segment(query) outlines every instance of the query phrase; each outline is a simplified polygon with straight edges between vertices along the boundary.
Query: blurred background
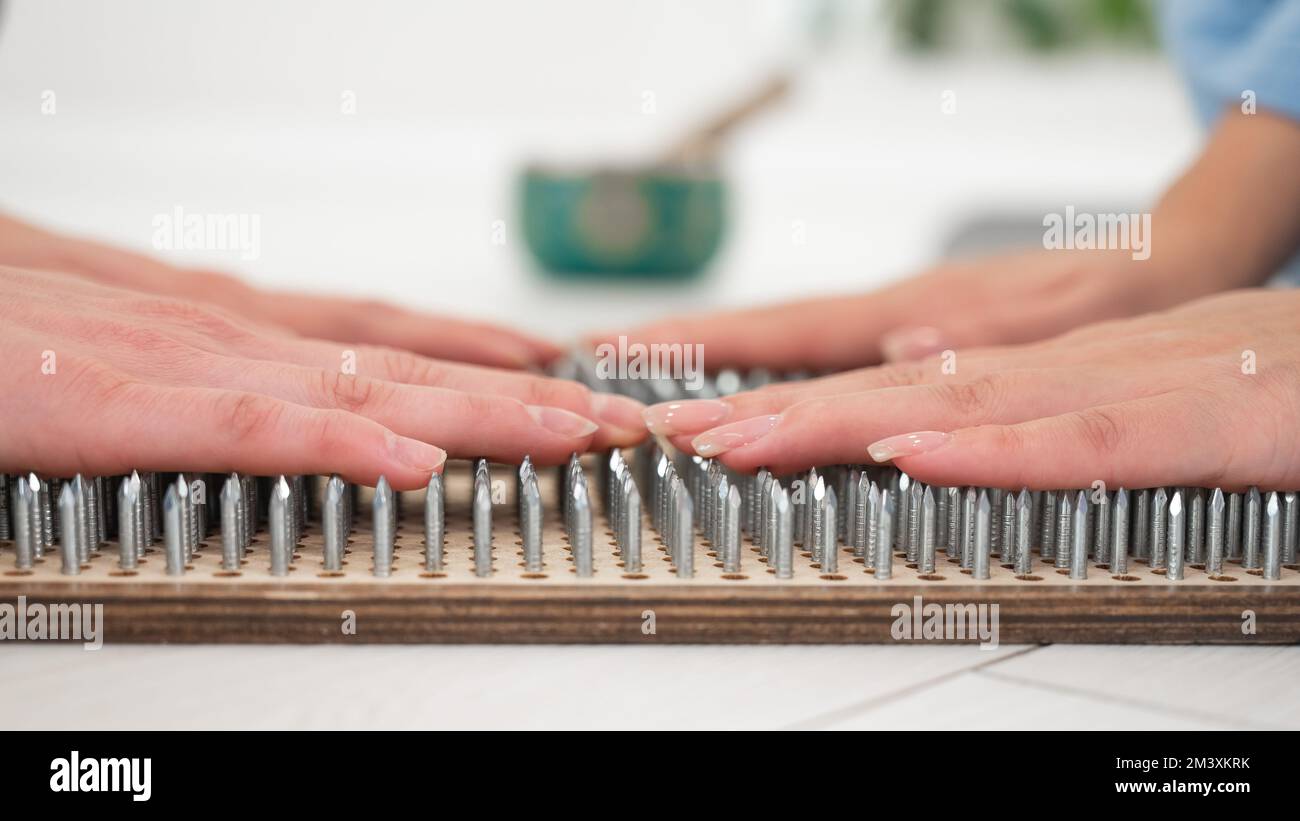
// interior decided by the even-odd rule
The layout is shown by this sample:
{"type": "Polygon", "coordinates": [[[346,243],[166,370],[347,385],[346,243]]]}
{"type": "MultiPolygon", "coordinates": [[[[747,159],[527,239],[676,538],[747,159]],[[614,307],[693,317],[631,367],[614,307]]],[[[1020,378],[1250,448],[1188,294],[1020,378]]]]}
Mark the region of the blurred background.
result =
{"type": "Polygon", "coordinates": [[[376,295],[432,309],[483,316],[562,338],[677,311],[741,305],[800,295],[871,288],[951,254],[1014,241],[1039,242],[1043,214],[1070,205],[1093,210],[1142,210],[1192,156],[1200,140],[1184,90],[1155,43],[1149,6],[1139,0],[582,0],[449,2],[276,0],[6,0],[0,25],[0,210],[166,257],[181,264],[220,267],[267,285],[376,295]],[[718,156],[718,172],[726,181],[725,236],[717,256],[698,278],[682,281],[555,278],[540,272],[520,230],[519,173],[531,163],[566,168],[643,165],[700,122],[779,71],[792,80],[788,98],[737,129],[718,156]],[[154,217],[179,207],[186,213],[250,214],[261,219],[260,255],[247,260],[236,250],[153,250],[154,217]]]}

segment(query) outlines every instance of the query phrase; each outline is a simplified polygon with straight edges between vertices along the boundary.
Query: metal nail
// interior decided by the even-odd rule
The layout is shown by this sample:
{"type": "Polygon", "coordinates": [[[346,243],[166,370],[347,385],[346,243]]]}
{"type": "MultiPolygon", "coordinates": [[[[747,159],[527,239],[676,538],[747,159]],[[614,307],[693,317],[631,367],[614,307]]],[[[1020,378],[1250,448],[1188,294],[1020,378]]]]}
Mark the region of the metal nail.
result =
{"type": "Polygon", "coordinates": [[[1072,502],[1067,491],[1062,490],[1057,497],[1056,506],[1056,546],[1054,552],[1056,569],[1067,569],[1071,566],[1072,502]]]}
{"type": "Polygon", "coordinates": [[[117,497],[119,557],[118,566],[120,570],[129,571],[137,569],[140,550],[138,543],[140,537],[139,506],[140,483],[138,475],[133,473],[120,481],[117,497]]]}
{"type": "Polygon", "coordinates": [[[227,572],[239,571],[243,549],[240,531],[240,501],[242,490],[237,477],[232,475],[226,479],[221,494],[222,569],[227,572]]]}
{"type": "Polygon", "coordinates": [[[321,510],[322,520],[323,552],[322,570],[327,573],[335,573],[342,572],[343,560],[345,554],[349,528],[347,520],[347,502],[349,494],[346,484],[340,476],[334,475],[327,482],[321,510]]]}
{"type": "Polygon", "coordinates": [[[1166,578],[1170,581],[1182,581],[1184,574],[1185,555],[1186,515],[1182,490],[1175,490],[1169,502],[1167,528],[1167,559],[1166,578]]]}
{"type": "Polygon", "coordinates": [[[1239,493],[1228,494],[1226,524],[1226,558],[1231,559],[1240,559],[1242,543],[1241,539],[1243,495],[1239,493]]]}
{"type": "Polygon", "coordinates": [[[874,572],[876,580],[890,580],[892,575],[895,495],[890,492],[889,488],[882,486],[879,490],[879,508],[878,529],[876,543],[876,553],[874,561],[874,572]]]}
{"type": "MultiPolygon", "coordinates": [[[[372,572],[375,577],[391,577],[395,546],[395,504],[394,493],[385,476],[381,476],[377,483],[372,504],[373,522],[373,553],[372,572]]],[[[477,514],[477,496],[475,504],[477,514]]]]}
{"type": "Polygon", "coordinates": [[[1300,507],[1297,503],[1297,492],[1287,492],[1282,497],[1282,513],[1281,556],[1283,565],[1292,565],[1296,563],[1297,543],[1300,536],[1300,507]]]}
{"type": "Polygon", "coordinates": [[[908,537],[910,525],[910,510],[912,478],[908,474],[900,472],[898,476],[898,490],[896,496],[895,525],[895,531],[892,538],[893,549],[906,555],[908,537]]]}
{"type": "Polygon", "coordinates": [[[1263,578],[1267,580],[1281,580],[1281,501],[1278,493],[1274,491],[1269,494],[1264,513],[1263,539],[1264,543],[1264,561],[1262,571],[1263,578]]]}
{"type": "Polygon", "coordinates": [[[775,577],[779,579],[789,579],[793,577],[793,514],[789,493],[780,486],[779,481],[772,484],[773,506],[775,510],[775,525],[772,549],[774,556],[775,577]]]}
{"type": "Polygon", "coordinates": [[[182,506],[175,484],[168,484],[163,503],[164,540],[166,573],[173,576],[184,575],[185,566],[182,506]]]}
{"type": "Polygon", "coordinates": [[[1222,575],[1225,549],[1225,498],[1223,492],[1220,488],[1216,488],[1211,497],[1208,508],[1206,572],[1212,578],[1222,575]]]}
{"type": "Polygon", "coordinates": [[[935,496],[933,490],[927,486],[923,492],[918,506],[920,510],[918,564],[918,572],[924,575],[935,575],[936,541],[938,523],[938,517],[935,496]]]}
{"type": "Polygon", "coordinates": [[[33,486],[29,477],[17,476],[11,494],[11,517],[13,536],[15,543],[15,569],[19,572],[31,571],[36,557],[36,545],[39,540],[38,530],[34,529],[36,501],[36,494],[39,490],[39,481],[33,486]]]}
{"type": "Polygon", "coordinates": [[[915,564],[918,560],[921,537],[921,523],[924,488],[923,483],[913,480],[909,487],[908,510],[908,517],[904,550],[907,561],[915,564]]]}
{"type": "Polygon", "coordinates": [[[1017,505],[1016,493],[1007,492],[1002,496],[1000,522],[1000,543],[1001,551],[1000,562],[1005,565],[1013,565],[1016,560],[1017,537],[1016,539],[1017,505]]]}
{"type": "Polygon", "coordinates": [[[1057,496],[1053,491],[1043,490],[1041,497],[1041,527],[1039,537],[1040,554],[1044,562],[1054,562],[1056,557],[1057,503],[1057,496]]]}
{"type": "Polygon", "coordinates": [[[488,577],[492,575],[492,508],[490,482],[486,473],[476,475],[472,508],[474,568],[477,577],[488,577]]]}
{"type": "Polygon", "coordinates": [[[1109,493],[1101,492],[1093,509],[1094,513],[1092,527],[1094,534],[1093,557],[1098,564],[1110,564],[1110,547],[1111,539],[1110,516],[1111,499],[1109,493]]]}
{"type": "Polygon", "coordinates": [[[539,487],[535,476],[530,475],[523,485],[523,515],[520,525],[523,547],[525,571],[534,574],[541,573],[544,567],[542,505],[539,487]]]}
{"type": "Polygon", "coordinates": [[[1132,518],[1131,542],[1132,556],[1139,559],[1150,559],[1151,495],[1150,489],[1143,489],[1135,492],[1135,507],[1132,518]]]}
{"type": "Polygon", "coordinates": [[[961,547],[961,560],[960,567],[965,570],[973,570],[976,538],[977,494],[975,488],[967,487],[964,494],[963,505],[961,547]]]}
{"type": "Polygon", "coordinates": [[[695,547],[694,542],[693,503],[684,483],[679,483],[674,500],[673,561],[678,578],[693,578],[695,573],[694,564],[695,547]]]}
{"type": "Polygon", "coordinates": [[[1150,536],[1148,545],[1149,549],[1149,565],[1152,570],[1164,567],[1167,541],[1168,496],[1164,487],[1155,490],[1152,502],[1150,536]]]}
{"type": "Polygon", "coordinates": [[[1251,487],[1246,497],[1243,533],[1243,545],[1242,562],[1243,568],[1248,570],[1260,568],[1260,564],[1262,499],[1258,487],[1251,487]]]}
{"type": "Polygon", "coordinates": [[[586,482],[579,473],[579,481],[575,483],[572,504],[574,526],[571,540],[575,572],[578,577],[584,578],[592,576],[594,572],[593,547],[593,516],[586,482]]]}
{"type": "Polygon", "coordinates": [[[838,512],[838,505],[835,491],[833,487],[827,487],[821,505],[822,509],[821,556],[821,570],[823,575],[838,574],[839,547],[837,538],[838,512]]]}
{"type": "Polygon", "coordinates": [[[808,530],[804,542],[805,549],[811,552],[813,563],[820,563],[822,559],[821,554],[823,545],[824,515],[824,502],[827,490],[823,477],[817,475],[815,470],[810,473],[810,484],[811,498],[808,504],[808,530]]]}
{"type": "Polygon", "coordinates": [[[1115,494],[1111,516],[1110,561],[1112,576],[1126,576],[1128,571],[1129,527],[1129,494],[1122,486],[1115,494]]]}
{"type": "Polygon", "coordinates": [[[962,543],[962,520],[963,506],[960,489],[956,487],[949,487],[946,491],[948,517],[946,527],[945,552],[949,559],[960,558],[962,543]]]}
{"type": "Polygon", "coordinates": [[[1032,561],[1031,540],[1033,528],[1033,495],[1027,488],[1023,488],[1016,498],[1016,525],[1015,529],[1016,543],[1015,553],[1016,559],[1016,567],[1015,571],[1018,576],[1026,577],[1032,574],[1032,561]]]}
{"type": "Polygon", "coordinates": [[[1070,517],[1070,529],[1069,578],[1077,580],[1087,579],[1088,552],[1087,535],[1088,502],[1087,492],[1080,489],[1076,495],[1070,517]]]}
{"type": "Polygon", "coordinates": [[[64,483],[58,497],[58,505],[60,525],[60,536],[61,572],[65,575],[79,575],[81,566],[81,548],[79,544],[78,522],[79,502],[72,483],[64,483]]]}
{"type": "Polygon", "coordinates": [[[992,510],[988,490],[981,488],[978,495],[975,519],[975,537],[972,573],[973,578],[977,580],[986,580],[990,578],[990,533],[992,522],[992,510]]]}
{"type": "Polygon", "coordinates": [[[442,572],[444,564],[445,548],[445,495],[443,474],[433,473],[430,477],[426,490],[424,513],[425,543],[424,549],[425,571],[429,573],[442,572]]]}
{"type": "Polygon", "coordinates": [[[268,512],[269,547],[270,555],[270,575],[279,577],[288,575],[294,550],[292,542],[291,518],[293,505],[291,488],[285,476],[280,475],[273,485],[269,499],[268,512]]]}

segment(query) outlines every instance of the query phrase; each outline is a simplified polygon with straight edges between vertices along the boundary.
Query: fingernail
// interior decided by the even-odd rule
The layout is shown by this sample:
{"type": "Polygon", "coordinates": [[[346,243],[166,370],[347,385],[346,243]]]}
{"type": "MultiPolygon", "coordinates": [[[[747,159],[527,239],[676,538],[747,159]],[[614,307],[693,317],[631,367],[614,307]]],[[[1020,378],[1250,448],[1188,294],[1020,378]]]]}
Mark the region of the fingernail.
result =
{"type": "Polygon", "coordinates": [[[769,415],[750,418],[708,431],[692,439],[692,447],[699,456],[711,457],[751,444],[769,433],[781,420],[781,415],[769,415]]]}
{"type": "Polygon", "coordinates": [[[418,440],[391,434],[389,441],[389,450],[394,458],[413,469],[422,472],[434,472],[440,470],[446,459],[446,453],[440,448],[418,440]]]}
{"type": "Polygon", "coordinates": [[[937,328],[929,326],[916,326],[898,329],[885,334],[881,340],[881,348],[884,360],[888,362],[897,362],[918,360],[941,352],[949,347],[943,333],[937,328]]]}
{"type": "Polygon", "coordinates": [[[938,431],[919,431],[885,438],[869,445],[868,452],[871,458],[879,464],[896,458],[917,455],[933,451],[952,440],[952,434],[938,431]]]}
{"type": "Polygon", "coordinates": [[[612,427],[625,430],[641,432],[644,424],[642,414],[646,409],[642,403],[634,399],[614,394],[597,393],[592,396],[590,406],[591,414],[600,421],[612,427]]]}
{"type": "Polygon", "coordinates": [[[644,423],[654,435],[690,434],[706,430],[716,425],[728,416],[732,409],[729,404],[718,400],[688,400],[690,401],[660,403],[645,408],[642,412],[644,423]]]}
{"type": "Polygon", "coordinates": [[[576,438],[590,436],[598,429],[598,425],[594,422],[579,415],[559,408],[544,406],[528,405],[526,410],[538,425],[555,434],[566,437],[576,438]]]}

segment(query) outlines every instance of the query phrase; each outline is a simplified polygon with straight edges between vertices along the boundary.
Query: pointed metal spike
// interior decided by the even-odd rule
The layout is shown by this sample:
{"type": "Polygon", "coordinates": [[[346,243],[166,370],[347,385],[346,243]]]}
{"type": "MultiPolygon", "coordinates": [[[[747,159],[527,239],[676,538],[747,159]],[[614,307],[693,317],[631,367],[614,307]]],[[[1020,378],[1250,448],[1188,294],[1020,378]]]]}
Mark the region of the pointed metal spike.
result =
{"type": "Polygon", "coordinates": [[[242,489],[237,477],[231,476],[225,480],[220,496],[221,507],[222,570],[226,572],[237,572],[240,568],[243,551],[240,516],[242,489]]]}
{"type": "Polygon", "coordinates": [[[35,521],[36,492],[39,488],[39,481],[34,489],[28,477],[18,476],[11,491],[11,520],[15,549],[15,571],[19,573],[31,572],[36,556],[36,544],[39,540],[39,532],[33,529],[35,521]]]}
{"type": "Polygon", "coordinates": [[[1031,549],[1032,540],[1035,535],[1033,531],[1033,495],[1026,487],[1018,495],[1016,499],[1016,515],[1015,536],[1016,540],[1015,555],[1016,566],[1015,571],[1018,576],[1027,577],[1032,574],[1032,565],[1033,557],[1031,549]]]}
{"type": "Polygon", "coordinates": [[[960,568],[967,570],[973,569],[976,535],[977,497],[976,490],[972,487],[967,487],[963,497],[963,507],[960,561],[960,568]]]}
{"type": "Polygon", "coordinates": [[[692,500],[683,482],[679,487],[674,500],[675,511],[674,520],[673,558],[677,576],[681,578],[693,578],[695,573],[694,562],[694,538],[693,505],[692,500]]]}
{"type": "Polygon", "coordinates": [[[123,478],[119,485],[117,496],[118,533],[119,553],[118,568],[123,571],[134,571],[137,567],[140,549],[137,542],[140,537],[139,506],[140,482],[137,474],[133,474],[129,477],[123,478]]]}
{"type": "Polygon", "coordinates": [[[1041,497],[1041,527],[1039,535],[1039,541],[1040,555],[1045,563],[1055,562],[1056,556],[1058,515],[1057,508],[1057,496],[1053,491],[1043,490],[1041,497]]]}
{"type": "Polygon", "coordinates": [[[574,568],[576,575],[581,578],[591,577],[594,573],[593,540],[593,517],[590,500],[585,479],[576,483],[572,500],[573,512],[573,533],[571,538],[574,568]]]}
{"type": "Polygon", "coordinates": [[[1212,578],[1222,575],[1225,552],[1225,497],[1222,489],[1215,487],[1208,506],[1206,565],[1206,572],[1212,578]]]}
{"type": "Polygon", "coordinates": [[[392,572],[396,536],[394,527],[395,507],[394,491],[383,475],[378,480],[372,504],[373,522],[373,553],[372,572],[375,577],[389,577],[392,572]]]}
{"type": "Polygon", "coordinates": [[[1111,540],[1110,523],[1111,501],[1110,494],[1101,491],[1096,504],[1092,507],[1094,512],[1092,528],[1094,534],[1093,545],[1093,551],[1094,561],[1100,564],[1110,564],[1110,544],[1111,540]]]}
{"type": "Polygon", "coordinates": [[[838,573],[839,546],[836,533],[838,522],[838,504],[834,487],[826,487],[821,504],[822,510],[820,562],[823,575],[833,575],[838,573]]]}
{"type": "Polygon", "coordinates": [[[768,560],[773,564],[776,578],[784,580],[792,578],[794,573],[793,564],[794,545],[793,540],[793,510],[788,492],[777,483],[773,483],[772,488],[775,525],[771,550],[772,558],[768,560]]]}
{"type": "Polygon", "coordinates": [[[323,545],[322,570],[326,573],[341,573],[348,535],[347,516],[347,502],[349,495],[346,484],[340,476],[334,475],[327,481],[321,510],[323,545]]]}
{"type": "Polygon", "coordinates": [[[975,539],[972,572],[973,578],[977,580],[986,580],[990,578],[990,532],[992,524],[992,510],[989,495],[987,489],[980,489],[976,505],[975,526],[975,539]]]}
{"type": "Polygon", "coordinates": [[[1258,487],[1251,487],[1246,497],[1243,533],[1243,543],[1242,564],[1243,568],[1249,570],[1261,568],[1261,529],[1263,508],[1261,495],[1258,487]]]}
{"type": "Polygon", "coordinates": [[[1242,493],[1230,493],[1227,498],[1227,510],[1225,526],[1225,545],[1226,559],[1240,559],[1242,543],[1242,510],[1244,498],[1242,493]]]}
{"type": "Polygon", "coordinates": [[[78,524],[79,500],[71,482],[64,483],[58,496],[58,506],[60,525],[60,535],[61,573],[65,575],[78,575],[80,571],[82,550],[79,543],[80,534],[78,524]]]}
{"type": "Polygon", "coordinates": [[[472,507],[473,537],[473,551],[475,575],[479,577],[490,577],[493,571],[493,558],[492,531],[493,523],[490,484],[487,480],[476,481],[472,507]]]}
{"type": "Polygon", "coordinates": [[[1300,539],[1300,505],[1297,501],[1297,492],[1287,492],[1282,497],[1282,505],[1281,560],[1283,565],[1295,565],[1297,556],[1297,544],[1300,539]]]}
{"type": "MultiPolygon", "coordinates": [[[[443,474],[433,473],[430,477],[426,490],[424,513],[425,541],[424,553],[425,561],[425,573],[435,573],[443,571],[445,551],[445,495],[443,474]]],[[[533,480],[535,485],[536,479],[534,475],[533,480]]]]}
{"type": "Polygon", "coordinates": [[[1087,491],[1080,490],[1076,493],[1070,513],[1070,533],[1069,578],[1077,580],[1087,579],[1088,567],[1088,549],[1087,532],[1088,504],[1087,491]]]}
{"type": "Polygon", "coordinates": [[[1112,507],[1111,516],[1110,558],[1109,562],[1112,575],[1116,577],[1126,576],[1128,572],[1129,536],[1130,531],[1129,520],[1129,492],[1122,487],[1115,494],[1112,507]]]}
{"type": "Polygon", "coordinates": [[[874,575],[877,580],[888,580],[892,578],[895,495],[886,487],[881,487],[879,493],[879,508],[878,531],[874,564],[874,575]]]}
{"type": "Polygon", "coordinates": [[[541,573],[544,568],[543,541],[543,515],[540,491],[535,477],[529,476],[523,486],[523,516],[521,522],[521,540],[523,544],[525,571],[534,574],[541,573]]]}
{"type": "Polygon", "coordinates": [[[1264,510],[1263,529],[1263,545],[1264,555],[1262,577],[1267,580],[1281,580],[1281,528],[1282,506],[1279,494],[1275,491],[1269,493],[1264,510]]]}
{"type": "Polygon", "coordinates": [[[740,530],[741,496],[737,488],[733,485],[729,489],[723,514],[722,543],[719,551],[724,565],[724,573],[733,574],[740,574],[741,564],[741,537],[740,530]]]}
{"type": "Polygon", "coordinates": [[[1186,514],[1184,506],[1184,495],[1182,490],[1176,490],[1169,501],[1167,523],[1166,579],[1170,581],[1182,581],[1184,574],[1185,556],[1186,514]]]}
{"type": "Polygon", "coordinates": [[[292,542],[291,521],[292,493],[287,479],[282,475],[275,481],[269,498],[268,513],[268,521],[270,564],[270,574],[278,577],[288,575],[294,550],[292,542]]]}
{"type": "Polygon", "coordinates": [[[1056,569],[1069,570],[1071,563],[1071,546],[1073,511],[1072,505],[1073,500],[1067,491],[1061,490],[1058,495],[1056,502],[1056,511],[1057,517],[1056,530],[1055,565],[1056,569]]]}
{"type": "Polygon", "coordinates": [[[1168,497],[1166,489],[1162,487],[1156,489],[1152,498],[1151,521],[1150,534],[1148,543],[1149,553],[1149,564],[1152,570],[1163,568],[1166,562],[1166,551],[1168,540],[1168,497]]]}
{"type": "Polygon", "coordinates": [[[930,575],[935,574],[936,550],[936,533],[938,525],[938,518],[935,495],[932,488],[927,486],[924,489],[917,507],[919,511],[918,558],[918,572],[924,575],[930,575]]]}
{"type": "Polygon", "coordinates": [[[166,574],[176,576],[183,575],[186,568],[186,561],[184,553],[184,524],[182,512],[182,502],[174,484],[168,484],[163,502],[163,513],[166,574]]]}

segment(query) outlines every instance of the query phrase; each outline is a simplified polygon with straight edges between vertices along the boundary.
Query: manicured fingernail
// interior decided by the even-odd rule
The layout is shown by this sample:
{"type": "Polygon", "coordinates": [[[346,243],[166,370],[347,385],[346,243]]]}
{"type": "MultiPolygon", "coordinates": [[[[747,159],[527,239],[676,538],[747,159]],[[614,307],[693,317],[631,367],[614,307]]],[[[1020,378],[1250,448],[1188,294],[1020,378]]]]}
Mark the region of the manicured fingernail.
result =
{"type": "Polygon", "coordinates": [[[690,401],[660,403],[645,408],[642,413],[645,425],[656,435],[691,434],[706,430],[716,425],[728,416],[732,410],[730,404],[717,400],[688,400],[690,401]]]}
{"type": "Polygon", "coordinates": [[[916,326],[897,329],[884,335],[881,340],[881,348],[884,359],[888,362],[900,362],[921,359],[943,351],[949,346],[944,335],[938,328],[927,326],[916,326]]]}
{"type": "Polygon", "coordinates": [[[953,438],[952,434],[938,431],[919,431],[885,438],[869,445],[868,453],[875,462],[882,463],[896,458],[917,455],[930,452],[949,442],[953,438]]]}
{"type": "Polygon", "coordinates": [[[574,438],[590,436],[598,429],[598,424],[577,414],[556,407],[530,405],[526,407],[529,414],[537,424],[551,432],[561,436],[574,438]]]}
{"type": "Polygon", "coordinates": [[[592,396],[590,406],[591,414],[603,423],[615,428],[643,433],[642,429],[644,424],[642,414],[646,407],[635,399],[614,394],[598,393],[592,396]]]}
{"type": "Polygon", "coordinates": [[[751,444],[769,433],[781,420],[781,415],[767,415],[747,419],[704,432],[692,440],[692,447],[699,456],[712,457],[751,444]]]}
{"type": "Polygon", "coordinates": [[[418,440],[391,434],[388,443],[390,452],[394,458],[415,470],[422,472],[435,472],[441,469],[446,459],[446,453],[440,448],[418,440]]]}

